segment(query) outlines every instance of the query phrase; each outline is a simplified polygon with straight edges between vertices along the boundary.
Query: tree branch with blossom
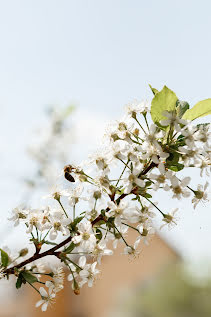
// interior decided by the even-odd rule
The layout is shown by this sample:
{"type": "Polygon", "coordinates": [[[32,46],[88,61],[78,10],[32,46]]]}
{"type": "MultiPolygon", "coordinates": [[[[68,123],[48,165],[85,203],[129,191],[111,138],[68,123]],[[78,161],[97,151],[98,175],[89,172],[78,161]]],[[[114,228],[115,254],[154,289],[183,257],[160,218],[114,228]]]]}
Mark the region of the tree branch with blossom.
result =
{"type": "Polygon", "coordinates": [[[192,197],[192,201],[194,208],[201,202],[207,201],[208,197],[207,191],[208,182],[203,186],[199,184],[195,189],[190,185],[191,177],[177,177],[177,173],[188,168],[198,168],[202,177],[204,172],[209,175],[211,162],[210,139],[211,134],[209,124],[202,124],[194,125],[192,121],[197,118],[211,113],[211,99],[203,100],[190,109],[189,103],[179,100],[174,92],[165,86],[160,92],[150,86],[154,95],[151,103],[135,101],[126,106],[126,114],[122,120],[114,122],[107,131],[104,139],[104,147],[89,157],[87,161],[78,166],[69,165],[64,167],[63,174],[68,188],[57,188],[47,197],[56,204],[50,204],[43,208],[15,208],[10,219],[17,225],[24,224],[35,248],[34,254],[26,260],[28,249],[22,249],[15,258],[6,248],[1,249],[1,277],[17,276],[16,286],[18,290],[23,284],[28,283],[40,294],[41,298],[37,304],[44,312],[49,304],[63,287],[63,266],[69,270],[68,280],[72,282],[72,287],[75,294],[79,294],[82,287],[86,283],[90,288],[99,272],[97,267],[100,263],[103,256],[112,255],[113,251],[106,246],[112,241],[114,249],[119,241],[124,244],[124,253],[134,256],[140,252],[139,246],[141,240],[146,241],[154,232],[153,218],[159,213],[162,223],[161,228],[165,225],[170,227],[176,223],[175,214],[178,208],[169,213],[164,210],[153,200],[153,194],[158,190],[165,191],[167,195],[172,194],[172,199],[178,200],[192,197]],[[52,269],[43,269],[41,259],[47,256],[54,256],[61,262],[61,266],[52,265],[52,269]],[[134,230],[137,235],[133,245],[128,244],[127,235],[128,230],[134,230]],[[66,237],[62,242],[56,242],[60,235],[66,237]],[[42,282],[42,275],[48,278],[47,282],[42,282]],[[38,284],[44,284],[38,289],[38,284]]]}

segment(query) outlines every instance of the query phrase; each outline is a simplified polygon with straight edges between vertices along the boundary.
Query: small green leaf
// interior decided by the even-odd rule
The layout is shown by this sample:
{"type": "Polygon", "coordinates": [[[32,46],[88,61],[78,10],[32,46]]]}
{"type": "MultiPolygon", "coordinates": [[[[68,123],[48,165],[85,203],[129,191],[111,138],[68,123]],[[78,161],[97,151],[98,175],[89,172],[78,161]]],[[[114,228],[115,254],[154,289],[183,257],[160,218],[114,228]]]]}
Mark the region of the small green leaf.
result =
{"type": "Polygon", "coordinates": [[[200,117],[202,117],[211,114],[211,98],[204,100],[198,102],[195,106],[190,109],[186,111],[182,118],[186,120],[192,120],[192,121],[200,117]]]}
{"type": "Polygon", "coordinates": [[[58,244],[47,240],[46,239],[44,243],[48,245],[52,245],[56,246],[58,244]]]}
{"type": "Polygon", "coordinates": [[[118,195],[122,195],[124,192],[124,188],[121,189],[122,185],[116,192],[118,195]]]}
{"type": "Polygon", "coordinates": [[[197,129],[201,129],[201,127],[204,131],[205,129],[209,124],[210,126],[210,123],[201,123],[203,124],[198,124],[197,127],[197,129]]]}
{"type": "Polygon", "coordinates": [[[16,287],[17,289],[21,288],[23,282],[23,278],[21,273],[20,273],[17,279],[16,283],[16,287]]]}
{"type": "Polygon", "coordinates": [[[4,250],[0,249],[1,251],[1,262],[4,267],[7,267],[9,262],[9,256],[8,255],[4,250]]]}
{"type": "Polygon", "coordinates": [[[85,217],[83,216],[79,216],[81,217],[76,217],[72,223],[70,223],[69,228],[70,226],[70,230],[75,231],[77,227],[77,224],[81,222],[80,221],[85,217]]]}
{"type": "Polygon", "coordinates": [[[23,278],[29,283],[32,284],[38,281],[37,278],[28,271],[23,271],[22,274],[23,278]]]}
{"type": "Polygon", "coordinates": [[[138,199],[137,195],[136,197],[131,199],[133,201],[137,200],[138,199]]]}
{"type": "Polygon", "coordinates": [[[156,95],[159,91],[155,88],[153,88],[149,83],[149,86],[154,95],[156,95]]]}
{"type": "Polygon", "coordinates": [[[152,182],[150,181],[146,181],[145,184],[146,188],[147,187],[151,186],[152,182]]]}
{"type": "Polygon", "coordinates": [[[102,234],[101,230],[97,228],[96,231],[96,237],[98,241],[99,239],[99,242],[102,238],[102,234]]]}
{"type": "Polygon", "coordinates": [[[176,152],[171,152],[169,156],[166,160],[167,166],[170,165],[174,165],[178,163],[180,156],[180,154],[176,152]]]}
{"type": "Polygon", "coordinates": [[[94,224],[94,227],[102,225],[106,223],[102,218],[101,220],[100,220],[94,224]]]}
{"type": "Polygon", "coordinates": [[[72,241],[71,243],[64,251],[64,253],[71,253],[75,247],[75,245],[72,241]]]}
{"type": "Polygon", "coordinates": [[[177,115],[179,118],[183,118],[182,117],[186,111],[190,108],[189,104],[185,101],[178,100],[177,103],[176,112],[177,110],[177,115]]]}
{"type": "Polygon", "coordinates": [[[76,217],[74,221],[73,222],[74,227],[75,226],[79,223],[80,223],[80,221],[85,217],[83,216],[79,217],[76,217]]]}
{"type": "Polygon", "coordinates": [[[167,87],[165,85],[162,90],[155,95],[152,101],[151,106],[151,116],[153,121],[157,124],[159,124],[160,121],[166,119],[166,117],[162,115],[164,111],[172,111],[176,110],[176,104],[178,99],[175,93],[167,87]]]}
{"type": "Polygon", "coordinates": [[[183,169],[184,167],[184,165],[179,163],[177,163],[177,164],[169,166],[167,167],[171,170],[177,172],[183,169]]]}
{"type": "Polygon", "coordinates": [[[147,198],[152,198],[152,197],[149,193],[145,193],[143,196],[147,198]]]}
{"type": "Polygon", "coordinates": [[[184,135],[180,134],[177,139],[179,141],[183,141],[185,139],[184,135]]]}

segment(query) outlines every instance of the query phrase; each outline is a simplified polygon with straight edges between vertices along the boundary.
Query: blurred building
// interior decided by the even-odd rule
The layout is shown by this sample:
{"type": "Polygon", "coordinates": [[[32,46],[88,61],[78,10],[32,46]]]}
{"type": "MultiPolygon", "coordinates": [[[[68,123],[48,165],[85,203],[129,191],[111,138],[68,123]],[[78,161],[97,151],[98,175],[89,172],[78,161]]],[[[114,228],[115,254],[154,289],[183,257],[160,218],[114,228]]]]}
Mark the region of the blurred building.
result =
{"type": "MultiPolygon", "coordinates": [[[[0,317],[37,317],[41,315],[48,317],[102,317],[107,316],[108,312],[114,307],[119,296],[127,291],[156,276],[170,265],[180,260],[180,255],[164,240],[156,234],[151,240],[148,246],[142,244],[142,251],[137,258],[133,258],[123,255],[123,245],[119,246],[112,256],[104,257],[100,267],[101,275],[92,288],[83,287],[79,296],[76,296],[72,291],[70,282],[66,281],[64,290],[58,293],[55,304],[48,308],[48,312],[41,312],[40,308],[35,308],[35,303],[41,298],[27,285],[16,291],[14,283],[8,288],[6,280],[5,283],[5,292],[2,293],[0,304],[0,317]]],[[[133,242],[135,239],[135,233],[131,232],[127,240],[133,242]]]]}

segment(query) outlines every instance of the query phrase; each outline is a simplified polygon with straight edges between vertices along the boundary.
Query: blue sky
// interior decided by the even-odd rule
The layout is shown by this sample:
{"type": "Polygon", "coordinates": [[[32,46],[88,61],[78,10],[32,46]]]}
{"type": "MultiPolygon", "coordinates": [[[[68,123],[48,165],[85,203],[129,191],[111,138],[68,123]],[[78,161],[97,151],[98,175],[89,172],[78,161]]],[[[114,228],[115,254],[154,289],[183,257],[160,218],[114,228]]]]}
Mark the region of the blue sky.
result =
{"type": "MultiPolygon", "coordinates": [[[[1,218],[3,223],[8,211],[17,204],[22,191],[19,179],[26,173],[30,173],[30,165],[24,151],[25,145],[29,144],[32,130],[42,124],[44,109],[51,104],[66,105],[73,100],[79,105],[75,119],[79,134],[78,144],[75,149],[79,160],[84,159],[90,149],[94,147],[107,121],[122,116],[124,105],[133,98],[151,98],[151,93],[148,88],[148,83],[159,89],[165,84],[175,91],[180,99],[189,101],[192,106],[199,100],[211,97],[210,83],[211,49],[210,35],[211,25],[210,15],[211,5],[210,1],[162,1],[129,1],[124,0],[90,1],[20,0],[1,1],[0,6],[0,104],[1,114],[0,137],[1,143],[0,188],[2,196],[2,209],[1,218]],[[81,155],[80,146],[84,147],[81,155]]],[[[199,255],[211,256],[211,251],[207,251],[207,243],[211,241],[210,225],[211,218],[209,204],[194,213],[188,204],[183,206],[185,214],[177,227],[170,234],[170,239],[186,254],[197,259],[199,255]]]]}

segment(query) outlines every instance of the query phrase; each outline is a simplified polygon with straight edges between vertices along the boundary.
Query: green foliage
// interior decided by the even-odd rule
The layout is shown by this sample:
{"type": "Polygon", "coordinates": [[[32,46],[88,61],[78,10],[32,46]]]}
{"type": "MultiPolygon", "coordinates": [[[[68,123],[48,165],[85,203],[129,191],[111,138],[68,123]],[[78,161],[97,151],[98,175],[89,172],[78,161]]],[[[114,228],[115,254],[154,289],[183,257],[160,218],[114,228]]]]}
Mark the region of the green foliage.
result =
{"type": "Polygon", "coordinates": [[[171,170],[177,172],[183,169],[184,167],[184,165],[179,163],[180,155],[180,154],[174,151],[171,151],[171,148],[170,150],[170,154],[166,161],[166,167],[171,170]]]}
{"type": "Polygon", "coordinates": [[[30,284],[34,284],[32,283],[38,282],[38,279],[28,271],[22,271],[24,272],[20,272],[20,274],[18,276],[16,283],[16,287],[17,289],[21,288],[22,284],[26,284],[27,281],[30,284]]]}
{"type": "Polygon", "coordinates": [[[176,172],[181,171],[184,167],[184,165],[179,163],[175,163],[177,164],[173,164],[167,168],[169,168],[169,169],[176,172]]]}
{"type": "Polygon", "coordinates": [[[149,86],[154,95],[156,95],[159,91],[155,88],[153,88],[149,83],[149,86]]]}
{"type": "Polygon", "coordinates": [[[148,194],[150,193],[146,193],[141,196],[148,198],[152,198],[152,195],[148,194]]]}
{"type": "Polygon", "coordinates": [[[203,100],[199,102],[193,107],[191,109],[187,110],[183,116],[183,119],[190,120],[194,120],[200,117],[202,117],[211,114],[211,98],[205,100],[203,100]]]}
{"type": "Polygon", "coordinates": [[[103,235],[101,230],[97,228],[96,231],[96,237],[99,242],[101,240],[103,235]]]}
{"type": "Polygon", "coordinates": [[[46,239],[44,243],[48,245],[51,245],[56,246],[58,244],[47,240],[46,239]]]}
{"type": "Polygon", "coordinates": [[[154,123],[159,124],[160,121],[166,119],[166,117],[162,115],[164,111],[172,111],[176,110],[176,106],[178,98],[177,97],[175,93],[167,87],[165,85],[162,90],[155,95],[152,101],[151,106],[151,116],[154,123]]]}
{"type": "Polygon", "coordinates": [[[176,111],[179,118],[182,118],[185,113],[190,107],[188,103],[186,101],[182,101],[178,100],[177,102],[176,111]]]}
{"type": "Polygon", "coordinates": [[[201,124],[197,124],[197,128],[199,129],[202,128],[203,131],[209,124],[210,126],[210,123],[203,123],[201,124]]]}
{"type": "Polygon", "coordinates": [[[179,160],[180,156],[180,154],[176,152],[172,151],[169,156],[166,160],[167,165],[169,165],[168,167],[171,165],[177,164],[179,160]]]}
{"type": "Polygon", "coordinates": [[[75,247],[75,245],[72,241],[71,244],[64,250],[65,251],[63,252],[67,254],[72,252],[75,247]]]}
{"type": "Polygon", "coordinates": [[[17,279],[16,283],[16,287],[17,289],[21,288],[22,285],[25,281],[23,278],[22,274],[20,273],[17,279]]]}
{"type": "Polygon", "coordinates": [[[32,275],[29,271],[23,271],[21,274],[22,276],[25,280],[27,282],[31,284],[32,284],[38,281],[36,277],[37,276],[32,275]]]}
{"type": "Polygon", "coordinates": [[[9,256],[8,255],[4,250],[0,249],[1,251],[1,260],[2,266],[7,267],[9,262],[9,256]]]}
{"type": "Polygon", "coordinates": [[[83,216],[79,216],[81,217],[76,217],[73,222],[68,226],[70,226],[70,230],[73,231],[75,231],[77,228],[77,224],[81,222],[81,220],[85,217],[83,216]]]}

